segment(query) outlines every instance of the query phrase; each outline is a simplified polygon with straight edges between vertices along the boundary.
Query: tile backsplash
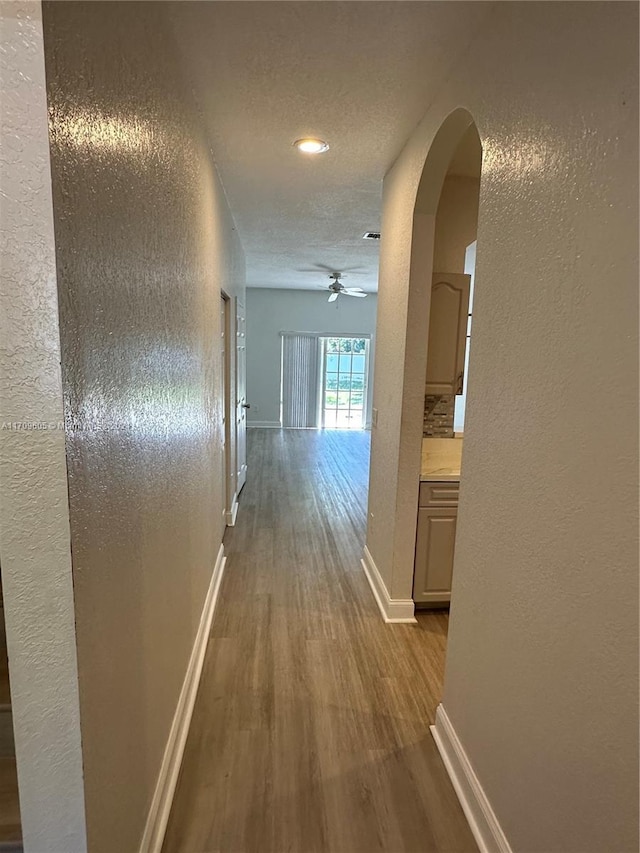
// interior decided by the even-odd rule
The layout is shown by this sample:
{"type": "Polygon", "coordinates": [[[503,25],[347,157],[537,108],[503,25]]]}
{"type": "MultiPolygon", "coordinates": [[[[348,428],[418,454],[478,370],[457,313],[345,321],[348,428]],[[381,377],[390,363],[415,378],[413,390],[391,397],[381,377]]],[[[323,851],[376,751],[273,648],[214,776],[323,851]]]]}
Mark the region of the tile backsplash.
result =
{"type": "Polygon", "coordinates": [[[426,395],[425,400],[423,428],[423,436],[427,437],[450,438],[454,438],[454,419],[455,395],[426,395]]]}

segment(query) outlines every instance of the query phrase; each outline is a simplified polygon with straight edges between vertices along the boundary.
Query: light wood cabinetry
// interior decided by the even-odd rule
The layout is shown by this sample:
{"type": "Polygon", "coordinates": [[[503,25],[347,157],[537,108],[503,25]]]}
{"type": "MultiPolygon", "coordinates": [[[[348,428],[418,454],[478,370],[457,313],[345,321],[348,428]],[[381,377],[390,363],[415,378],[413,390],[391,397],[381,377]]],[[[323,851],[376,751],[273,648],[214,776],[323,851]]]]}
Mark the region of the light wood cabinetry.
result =
{"type": "Polygon", "coordinates": [[[435,273],[432,282],[427,368],[425,393],[431,395],[454,395],[462,393],[464,372],[466,339],[471,277],[465,274],[445,273],[435,273]]]}
{"type": "Polygon", "coordinates": [[[420,484],[420,494],[415,555],[413,597],[416,604],[445,604],[450,601],[458,507],[459,482],[454,481],[446,482],[424,482],[420,484]]]}

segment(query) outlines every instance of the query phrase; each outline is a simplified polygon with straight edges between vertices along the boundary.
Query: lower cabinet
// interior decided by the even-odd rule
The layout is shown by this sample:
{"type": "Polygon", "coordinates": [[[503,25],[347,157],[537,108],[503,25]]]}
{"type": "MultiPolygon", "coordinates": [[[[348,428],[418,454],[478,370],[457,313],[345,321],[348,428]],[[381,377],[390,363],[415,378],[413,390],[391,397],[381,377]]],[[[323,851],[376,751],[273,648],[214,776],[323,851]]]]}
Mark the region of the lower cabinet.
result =
{"type": "Polygon", "coordinates": [[[458,506],[459,482],[430,482],[421,484],[420,490],[414,571],[413,599],[417,604],[434,605],[447,604],[450,600],[458,506]]]}

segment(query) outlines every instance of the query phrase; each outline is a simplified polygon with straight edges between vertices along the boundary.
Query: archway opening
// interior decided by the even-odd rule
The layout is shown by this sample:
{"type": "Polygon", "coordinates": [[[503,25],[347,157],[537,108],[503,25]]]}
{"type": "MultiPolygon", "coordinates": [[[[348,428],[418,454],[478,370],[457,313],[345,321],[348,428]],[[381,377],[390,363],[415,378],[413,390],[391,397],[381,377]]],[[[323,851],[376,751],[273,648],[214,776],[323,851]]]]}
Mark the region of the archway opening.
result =
{"type": "Polygon", "coordinates": [[[414,218],[414,242],[417,234],[431,232],[432,252],[426,253],[416,244],[412,252],[411,283],[428,291],[421,296],[428,306],[422,315],[421,332],[427,350],[423,398],[418,403],[422,420],[421,463],[414,560],[413,595],[417,618],[442,638],[442,672],[454,573],[455,545],[460,487],[463,476],[462,459],[471,340],[482,152],[480,137],[472,117],[464,110],[457,110],[446,119],[435,138],[426,159],[416,199],[414,218]]]}

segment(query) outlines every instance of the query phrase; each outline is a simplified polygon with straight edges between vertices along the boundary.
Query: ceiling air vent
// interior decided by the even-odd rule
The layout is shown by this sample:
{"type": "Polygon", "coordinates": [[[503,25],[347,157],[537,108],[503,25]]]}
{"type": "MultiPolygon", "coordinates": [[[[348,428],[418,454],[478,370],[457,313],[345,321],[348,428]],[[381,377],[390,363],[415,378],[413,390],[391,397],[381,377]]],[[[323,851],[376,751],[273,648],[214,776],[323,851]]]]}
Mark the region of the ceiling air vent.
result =
{"type": "Polygon", "coordinates": [[[363,239],[368,240],[379,240],[381,235],[380,236],[380,232],[376,232],[368,231],[370,232],[366,232],[363,236],[363,239]]]}

